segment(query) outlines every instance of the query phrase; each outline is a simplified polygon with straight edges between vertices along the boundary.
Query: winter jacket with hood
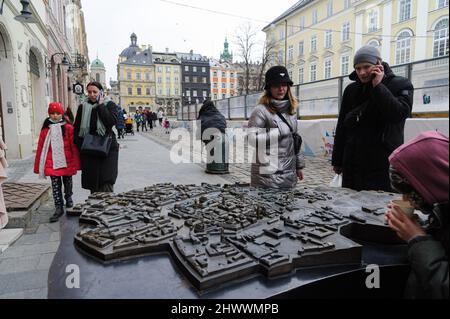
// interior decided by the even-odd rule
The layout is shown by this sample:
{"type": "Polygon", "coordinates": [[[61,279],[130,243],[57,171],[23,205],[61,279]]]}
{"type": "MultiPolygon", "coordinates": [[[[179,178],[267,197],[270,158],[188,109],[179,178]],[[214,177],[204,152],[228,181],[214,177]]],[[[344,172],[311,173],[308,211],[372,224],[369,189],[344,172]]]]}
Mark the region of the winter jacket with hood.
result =
{"type": "MultiPolygon", "coordinates": [[[[251,168],[251,185],[255,187],[270,188],[293,188],[297,183],[298,179],[296,171],[305,167],[304,157],[301,150],[296,156],[294,150],[294,143],[292,134],[289,128],[280,118],[277,114],[269,111],[268,107],[260,104],[256,106],[251,115],[248,122],[249,132],[249,140],[250,144],[256,146],[267,145],[271,148],[270,141],[277,140],[278,155],[275,161],[269,157],[263,160],[258,155],[259,151],[256,149],[257,156],[253,161],[251,168]]],[[[283,109],[278,110],[290,124],[294,132],[298,131],[296,115],[288,115],[289,104],[283,109]]],[[[272,155],[275,152],[271,151],[272,155]]]]}
{"type": "Polygon", "coordinates": [[[220,131],[220,133],[225,134],[225,132],[227,125],[225,117],[220,113],[211,101],[206,101],[200,110],[198,119],[201,123],[201,136],[205,143],[209,142],[210,140],[209,136],[204,136],[204,132],[208,129],[216,129],[220,131]]]}
{"type": "Polygon", "coordinates": [[[449,196],[449,141],[447,137],[435,131],[429,131],[421,134],[416,138],[395,150],[389,159],[391,164],[424,199],[429,206],[433,207],[432,211],[422,211],[429,216],[429,225],[427,229],[427,235],[409,241],[408,257],[411,264],[411,271],[404,294],[408,298],[449,298],[449,266],[448,262],[449,250],[449,208],[448,204],[449,196]]]}
{"type": "Polygon", "coordinates": [[[49,126],[52,125],[48,118],[45,122],[40,134],[36,154],[34,166],[34,173],[39,174],[39,165],[41,156],[46,156],[44,167],[44,176],[72,176],[77,174],[77,171],[81,169],[80,162],[79,153],[74,143],[74,129],[72,125],[66,122],[62,127],[63,133],[64,153],[66,158],[67,168],[53,169],[52,145],[49,146],[47,154],[42,154],[46,137],[50,130],[49,126]]]}
{"type": "Polygon", "coordinates": [[[391,191],[389,176],[389,165],[388,158],[391,153],[404,142],[404,127],[406,119],[411,115],[413,100],[413,87],[410,81],[403,77],[395,76],[387,63],[383,63],[385,73],[385,77],[380,84],[373,88],[372,82],[364,84],[360,81],[355,71],[350,75],[350,79],[355,82],[348,85],[344,91],[335,137],[332,158],[332,165],[343,168],[343,187],[354,189],[358,191],[365,190],[378,190],[391,191]]]}

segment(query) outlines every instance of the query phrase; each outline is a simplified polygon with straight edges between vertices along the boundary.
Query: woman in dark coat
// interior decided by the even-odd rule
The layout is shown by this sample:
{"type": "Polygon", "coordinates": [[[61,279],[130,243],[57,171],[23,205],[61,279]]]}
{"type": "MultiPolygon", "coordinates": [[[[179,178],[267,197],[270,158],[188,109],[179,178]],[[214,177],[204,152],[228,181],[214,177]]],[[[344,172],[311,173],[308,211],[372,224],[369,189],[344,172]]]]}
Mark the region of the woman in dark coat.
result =
{"type": "Polygon", "coordinates": [[[75,144],[80,151],[82,176],[82,188],[91,190],[91,193],[100,192],[114,192],[113,187],[116,181],[118,173],[118,163],[119,147],[113,129],[117,122],[117,107],[115,103],[103,96],[103,88],[101,84],[97,82],[92,82],[87,85],[88,100],[79,106],[77,112],[74,125],[75,133],[75,144]],[[81,149],[86,133],[103,136],[108,134],[112,136],[112,141],[109,153],[106,158],[97,157],[89,154],[83,154],[81,149]]]}

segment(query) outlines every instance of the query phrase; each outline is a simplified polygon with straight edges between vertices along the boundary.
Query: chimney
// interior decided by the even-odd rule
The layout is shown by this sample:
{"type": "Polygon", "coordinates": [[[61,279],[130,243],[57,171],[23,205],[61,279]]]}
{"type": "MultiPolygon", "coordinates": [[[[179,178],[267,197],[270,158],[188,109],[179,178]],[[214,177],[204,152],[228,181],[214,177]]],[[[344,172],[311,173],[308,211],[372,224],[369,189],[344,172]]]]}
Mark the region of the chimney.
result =
{"type": "Polygon", "coordinates": [[[165,50],[166,54],[169,54],[169,48],[166,48],[165,50]]]}
{"type": "Polygon", "coordinates": [[[193,55],[193,50],[190,50],[190,55],[193,55]]]}

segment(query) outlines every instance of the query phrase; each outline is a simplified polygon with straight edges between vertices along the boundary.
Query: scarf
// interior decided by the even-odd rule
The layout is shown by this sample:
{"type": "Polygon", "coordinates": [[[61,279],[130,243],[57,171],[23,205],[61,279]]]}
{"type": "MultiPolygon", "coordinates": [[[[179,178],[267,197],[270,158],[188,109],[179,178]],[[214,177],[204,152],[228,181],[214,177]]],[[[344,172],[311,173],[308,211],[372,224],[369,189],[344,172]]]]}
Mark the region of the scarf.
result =
{"type": "Polygon", "coordinates": [[[284,112],[288,110],[290,106],[290,101],[288,100],[281,100],[271,99],[271,106],[272,106],[277,110],[281,112],[284,112]]]}
{"type": "MultiPolygon", "coordinates": [[[[91,118],[92,110],[99,106],[98,105],[97,103],[93,104],[89,103],[89,101],[85,101],[83,104],[83,107],[81,123],[80,127],[79,136],[80,138],[84,138],[86,134],[90,133],[90,122],[91,118]]],[[[102,121],[101,121],[99,117],[97,117],[97,134],[101,136],[105,136],[106,132],[106,128],[102,121]]],[[[110,101],[108,97],[105,97],[105,101],[104,103],[105,105],[110,101]]]]}
{"type": "Polygon", "coordinates": [[[45,171],[44,173],[46,159],[51,145],[52,150],[52,154],[53,168],[55,170],[67,167],[67,163],[65,154],[64,149],[64,142],[62,132],[62,126],[66,124],[62,119],[59,123],[52,123],[49,127],[49,131],[45,139],[40,159],[39,166],[39,177],[45,179],[45,171]]]}

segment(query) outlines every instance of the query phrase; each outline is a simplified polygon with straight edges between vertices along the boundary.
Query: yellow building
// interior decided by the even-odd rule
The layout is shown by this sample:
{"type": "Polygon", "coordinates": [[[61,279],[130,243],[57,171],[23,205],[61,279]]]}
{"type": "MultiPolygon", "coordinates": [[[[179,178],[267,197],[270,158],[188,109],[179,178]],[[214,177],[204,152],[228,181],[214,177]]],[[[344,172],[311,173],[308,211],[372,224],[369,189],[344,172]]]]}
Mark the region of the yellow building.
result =
{"type": "Polygon", "coordinates": [[[141,49],[137,44],[137,36],[133,33],[131,36],[131,45],[122,52],[119,57],[118,70],[118,81],[120,96],[120,105],[128,111],[134,112],[140,105],[144,108],[150,108],[154,109],[156,100],[155,71],[155,66],[153,63],[153,55],[151,46],[148,47],[144,46],[141,49]]]}
{"type": "Polygon", "coordinates": [[[165,53],[153,52],[153,61],[155,68],[156,108],[163,108],[165,114],[171,115],[175,115],[175,112],[181,104],[181,62],[175,53],[169,53],[167,48],[165,53]]]}
{"type": "Polygon", "coordinates": [[[346,0],[335,1],[329,0],[301,0],[262,30],[266,33],[267,40],[276,43],[275,57],[270,63],[286,65],[295,84],[315,81],[349,74],[353,69],[353,54],[363,45],[372,45],[378,47],[384,60],[391,65],[395,65],[449,55],[448,18],[448,0],[368,0],[364,1],[346,0]]]}

